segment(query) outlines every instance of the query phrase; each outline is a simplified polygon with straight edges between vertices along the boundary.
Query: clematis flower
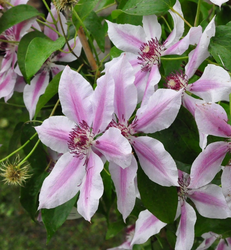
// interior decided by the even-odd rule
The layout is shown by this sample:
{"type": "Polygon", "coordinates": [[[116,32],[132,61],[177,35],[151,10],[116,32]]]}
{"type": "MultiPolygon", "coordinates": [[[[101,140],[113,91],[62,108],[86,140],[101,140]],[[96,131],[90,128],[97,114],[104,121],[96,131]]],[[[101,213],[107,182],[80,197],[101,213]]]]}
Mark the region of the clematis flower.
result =
{"type": "MultiPolygon", "coordinates": [[[[181,40],[184,30],[184,21],[174,12],[170,10],[169,12],[173,18],[174,24],[174,28],[166,40],[162,44],[160,43],[161,31],[161,25],[158,23],[156,15],[146,16],[143,17],[143,27],[126,24],[117,24],[107,21],[108,25],[108,33],[109,37],[116,47],[128,53],[130,62],[134,68],[136,76],[134,84],[138,89],[138,96],[140,102],[147,87],[146,84],[150,74],[155,75],[155,79],[149,87],[153,90],[155,85],[158,83],[161,77],[159,71],[161,56],[170,55],[181,55],[187,50],[190,44],[194,45],[198,42],[202,32],[201,26],[191,28],[187,35],[181,40]]],[[[179,0],[177,0],[173,8],[178,13],[183,16],[179,0]]]]}
{"type": "MultiPolygon", "coordinates": [[[[204,60],[209,56],[208,47],[211,37],[215,35],[215,30],[214,17],[203,33],[197,46],[194,50],[190,52],[189,56],[189,60],[185,68],[185,74],[181,71],[173,73],[166,77],[166,82],[169,89],[179,90],[183,90],[182,101],[183,106],[189,110],[195,118],[195,110],[198,104],[209,102],[217,102],[222,100],[229,101],[229,95],[231,92],[231,80],[228,72],[221,67],[214,65],[210,64],[205,68],[203,73],[201,77],[196,81],[190,84],[189,83],[190,78],[193,76],[197,69],[204,60]],[[192,97],[192,93],[193,94],[201,98],[200,99],[192,97]]],[[[202,149],[206,147],[207,141],[207,135],[203,134],[201,130],[199,130],[200,134],[200,145],[202,149]]]]}
{"type": "Polygon", "coordinates": [[[216,240],[220,240],[219,241],[217,245],[215,250],[227,250],[231,249],[231,240],[230,236],[229,238],[222,239],[222,235],[218,235],[218,234],[212,232],[208,232],[203,234],[202,237],[204,240],[196,250],[205,250],[209,248],[216,240]]]}
{"type": "MultiPolygon", "coordinates": [[[[126,53],[105,65],[115,82],[115,87],[114,102],[116,118],[108,126],[118,128],[126,139],[127,138],[134,149],[140,164],[147,176],[153,181],[161,185],[167,186],[176,185],[178,176],[177,167],[172,157],[164,148],[163,144],[159,141],[148,136],[135,136],[139,133],[153,133],[169,127],[176,117],[181,104],[181,92],[165,89],[159,89],[148,99],[144,105],[143,102],[133,118],[132,117],[137,105],[137,90],[134,84],[135,77],[133,73],[134,71],[127,59],[126,53]]],[[[117,196],[117,206],[122,215],[125,220],[132,210],[135,204],[136,194],[135,180],[137,169],[137,164],[134,155],[131,164],[127,169],[112,162],[109,166],[112,179],[115,185],[117,196]]]]}
{"type": "Polygon", "coordinates": [[[64,203],[72,198],[80,191],[77,207],[78,211],[89,222],[98,207],[99,199],[103,193],[103,183],[100,174],[103,168],[104,164],[101,156],[103,156],[110,162],[114,162],[124,168],[128,167],[131,162],[131,147],[127,140],[122,136],[119,129],[115,128],[110,128],[104,132],[112,118],[114,108],[113,104],[114,86],[113,81],[107,74],[98,79],[97,87],[94,92],[89,83],[79,74],[66,66],[61,76],[59,87],[59,96],[64,116],[59,116],[51,117],[44,121],[41,126],[36,127],[40,140],[46,145],[55,151],[63,154],[59,159],[48,177],[44,180],[39,197],[39,209],[46,208],[54,208],[64,203]]]}
{"type": "MultiPolygon", "coordinates": [[[[65,52],[59,52],[59,51],[52,53],[50,57],[46,61],[38,72],[31,81],[30,85],[28,84],[25,86],[23,96],[24,102],[29,112],[30,121],[35,114],[36,106],[40,96],[44,93],[49,83],[50,74],[51,72],[52,78],[66,67],[63,65],[58,64],[55,62],[70,62],[76,60],[76,56],[71,53],[64,53],[69,52],[69,48],[66,44],[63,50],[65,52]]],[[[78,56],[80,55],[82,46],[78,38],[69,40],[69,44],[73,49],[74,53],[78,56]]],[[[44,29],[44,33],[51,39],[55,41],[58,37],[57,33],[45,26],[44,29]]],[[[67,27],[66,20],[62,13],[59,13],[62,24],[65,31],[67,31],[67,27]]],[[[51,11],[56,21],[58,18],[57,10],[53,4],[51,4],[51,11]]],[[[48,23],[52,23],[53,21],[49,13],[47,20],[48,23]]],[[[61,25],[58,21],[58,29],[61,34],[62,32],[61,25]]],[[[54,29],[55,29],[55,25],[51,25],[54,29]]]]}
{"type": "MultiPolygon", "coordinates": [[[[194,240],[194,227],[196,220],[196,214],[193,207],[187,201],[188,197],[193,202],[198,212],[203,216],[209,218],[218,218],[223,219],[231,216],[231,211],[227,205],[221,189],[219,186],[210,183],[220,169],[225,152],[219,148],[217,150],[213,145],[209,146],[203,151],[202,151],[192,164],[190,175],[179,170],[179,175],[177,187],[178,189],[178,207],[176,215],[176,219],[181,215],[176,234],[177,238],[175,250],[191,250],[194,240]]],[[[147,210],[141,212],[135,226],[135,233],[131,245],[144,243],[151,236],[158,233],[167,224],[162,222],[147,210]]]]}

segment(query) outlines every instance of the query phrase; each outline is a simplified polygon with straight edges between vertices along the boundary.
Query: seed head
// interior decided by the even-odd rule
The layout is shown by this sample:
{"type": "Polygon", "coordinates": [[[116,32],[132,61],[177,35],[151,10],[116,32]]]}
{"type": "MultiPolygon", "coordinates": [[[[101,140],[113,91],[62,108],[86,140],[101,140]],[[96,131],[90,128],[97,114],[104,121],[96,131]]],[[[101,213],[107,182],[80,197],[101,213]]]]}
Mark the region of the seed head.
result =
{"type": "Polygon", "coordinates": [[[23,186],[23,184],[29,177],[30,179],[31,174],[29,174],[29,170],[28,166],[30,165],[19,165],[19,157],[17,157],[14,162],[10,163],[8,160],[6,163],[2,163],[2,167],[0,169],[1,173],[0,174],[4,179],[3,180],[5,184],[12,185],[16,185],[23,186]]]}

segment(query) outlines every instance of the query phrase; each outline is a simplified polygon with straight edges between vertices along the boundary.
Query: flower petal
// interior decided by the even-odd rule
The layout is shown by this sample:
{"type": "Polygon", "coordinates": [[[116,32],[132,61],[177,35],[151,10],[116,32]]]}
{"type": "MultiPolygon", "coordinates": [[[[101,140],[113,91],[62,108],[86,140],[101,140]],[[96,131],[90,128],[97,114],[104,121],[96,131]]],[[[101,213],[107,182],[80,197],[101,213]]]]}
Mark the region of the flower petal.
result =
{"type": "Polygon", "coordinates": [[[62,107],[62,112],[70,119],[78,123],[85,121],[90,125],[89,116],[89,112],[91,104],[89,100],[90,96],[93,92],[93,90],[90,84],[78,73],[70,69],[70,67],[66,66],[61,76],[59,86],[59,94],[60,100],[62,107]]]}
{"type": "Polygon", "coordinates": [[[73,127],[74,128],[76,124],[70,120],[66,117],[62,116],[52,116],[44,121],[41,126],[39,126],[35,127],[36,130],[38,134],[40,140],[47,146],[56,151],[60,153],[64,153],[68,151],[68,145],[67,143],[69,139],[69,134],[73,127]]]}
{"type": "Polygon", "coordinates": [[[151,236],[159,233],[162,228],[167,224],[165,223],[164,223],[157,218],[151,213],[147,210],[143,210],[145,211],[140,212],[139,216],[136,222],[135,229],[135,231],[133,239],[131,243],[131,245],[137,244],[141,244],[147,241],[151,236]]]}
{"type": "Polygon", "coordinates": [[[198,188],[203,186],[211,182],[220,169],[221,168],[221,164],[223,160],[227,153],[230,149],[229,144],[226,142],[216,142],[208,145],[205,150],[202,151],[195,160],[192,165],[190,177],[191,179],[189,187],[192,188],[198,188]]]}
{"type": "Polygon", "coordinates": [[[208,47],[210,42],[210,38],[214,36],[215,34],[215,16],[210,22],[202,34],[197,46],[194,50],[189,53],[189,60],[186,66],[185,67],[185,72],[189,79],[193,76],[195,72],[202,62],[209,56],[208,47]]]}
{"type": "Polygon", "coordinates": [[[40,73],[39,73],[31,80],[31,84],[26,84],[25,88],[24,89],[23,96],[24,102],[29,113],[30,120],[32,120],[33,117],[35,113],[36,108],[39,98],[45,91],[49,83],[49,72],[45,70],[40,73]]]}
{"type": "Polygon", "coordinates": [[[169,89],[158,89],[149,99],[147,105],[142,106],[137,112],[137,119],[135,123],[134,130],[136,132],[140,132],[140,131],[148,133],[153,133],[164,129],[169,127],[175,119],[180,108],[181,104],[181,98],[182,92],[169,89]]]}
{"type": "Polygon", "coordinates": [[[83,179],[80,189],[80,195],[77,203],[77,207],[79,214],[81,214],[85,219],[86,220],[90,221],[92,217],[98,208],[99,200],[103,194],[103,184],[102,179],[100,175],[100,173],[103,169],[103,163],[99,156],[97,155],[96,155],[92,150],[86,160],[86,173],[83,179]]]}
{"type": "Polygon", "coordinates": [[[225,70],[221,67],[215,65],[209,64],[205,69],[201,78],[192,84],[190,84],[188,90],[208,102],[217,102],[223,100],[225,101],[229,101],[229,95],[231,92],[231,84],[230,77],[227,71],[225,70]]]}
{"type": "Polygon", "coordinates": [[[166,186],[178,186],[178,173],[176,165],[173,159],[169,153],[165,150],[163,144],[159,141],[150,137],[146,136],[141,136],[139,137],[132,137],[132,144],[139,159],[142,168],[147,176],[153,181],[161,185],[166,186]]]}
{"type": "Polygon", "coordinates": [[[117,205],[118,209],[122,215],[124,220],[125,221],[128,216],[129,216],[133,209],[135,204],[136,196],[135,180],[137,169],[138,168],[136,160],[134,156],[133,155],[131,165],[124,169],[117,165],[118,164],[110,163],[109,168],[110,173],[116,189],[117,199],[117,205]]]}
{"type": "Polygon", "coordinates": [[[189,190],[188,192],[188,196],[194,203],[199,213],[203,216],[209,218],[216,218],[223,219],[231,216],[231,211],[227,205],[221,189],[219,186],[213,184],[209,184],[196,190],[189,190]]]}
{"type": "Polygon", "coordinates": [[[195,117],[196,121],[199,131],[200,131],[206,134],[223,137],[228,138],[231,136],[231,127],[227,122],[228,120],[227,115],[225,111],[220,105],[213,103],[208,103],[210,104],[205,104],[199,105],[198,103],[195,113],[195,117]]]}
{"type": "Polygon", "coordinates": [[[109,162],[113,162],[123,168],[130,166],[132,158],[132,149],[128,141],[125,137],[123,137],[120,130],[116,128],[112,127],[109,128],[109,129],[105,131],[101,137],[97,138],[94,147],[102,153],[106,158],[109,162]]]}
{"type": "Polygon", "coordinates": [[[79,190],[85,171],[84,163],[85,159],[81,159],[73,156],[68,152],[62,155],[49,175],[44,181],[40,192],[39,199],[39,206],[38,210],[44,208],[50,209],[58,206],[66,202],[75,196],[79,190]]]}
{"type": "Polygon", "coordinates": [[[218,5],[220,8],[222,4],[228,2],[228,0],[210,0],[212,3],[218,5]]]}
{"type": "Polygon", "coordinates": [[[191,205],[184,201],[181,205],[181,217],[176,234],[177,235],[177,239],[175,247],[175,250],[189,250],[192,248],[194,240],[194,227],[196,220],[196,214],[194,210],[191,205]]]}
{"type": "Polygon", "coordinates": [[[208,249],[219,236],[220,235],[218,235],[214,233],[210,232],[208,233],[204,233],[201,237],[205,238],[204,239],[204,240],[199,246],[196,250],[204,250],[208,249]]]}
{"type": "Polygon", "coordinates": [[[153,65],[153,66],[149,74],[148,73],[148,78],[146,82],[146,85],[142,100],[142,106],[147,104],[150,98],[153,94],[155,90],[155,88],[159,82],[161,78],[158,65],[153,65]]]}
{"type": "Polygon", "coordinates": [[[0,98],[10,96],[8,95],[12,95],[15,86],[16,80],[17,75],[16,74],[13,70],[9,69],[9,70],[5,72],[0,74],[0,98]]]}
{"type": "Polygon", "coordinates": [[[114,110],[114,82],[110,74],[104,74],[106,75],[100,77],[97,81],[97,86],[92,96],[91,100],[93,112],[92,116],[93,120],[93,131],[96,135],[97,134],[101,132],[106,129],[106,128],[111,121],[114,110]]]}
{"type": "Polygon", "coordinates": [[[231,209],[231,180],[230,182],[231,178],[231,169],[230,165],[226,166],[225,166],[223,170],[221,178],[222,188],[222,192],[226,200],[226,202],[230,209],[231,209]]]}
{"type": "Polygon", "coordinates": [[[196,45],[198,42],[201,36],[202,32],[202,30],[201,26],[197,26],[199,27],[194,27],[190,28],[190,29],[186,36],[177,42],[167,48],[162,54],[162,56],[167,55],[181,55],[188,49],[189,45],[196,45]]]}
{"type": "Polygon", "coordinates": [[[135,109],[137,104],[137,90],[134,84],[135,79],[132,66],[130,64],[127,59],[126,53],[124,53],[118,58],[112,60],[111,63],[114,61],[114,62],[109,69],[109,72],[112,76],[114,80],[115,84],[115,98],[114,103],[115,109],[115,113],[120,123],[127,123],[127,122],[131,116],[135,109]]]}
{"type": "Polygon", "coordinates": [[[129,24],[118,24],[107,21],[106,21],[108,25],[108,35],[110,39],[115,45],[119,49],[127,52],[131,52],[137,54],[137,57],[140,50],[140,48],[141,44],[146,42],[145,38],[145,34],[144,30],[141,26],[137,26],[129,24]]]}
{"type": "Polygon", "coordinates": [[[143,16],[143,21],[142,19],[143,27],[144,31],[146,35],[146,41],[151,40],[153,38],[157,38],[157,40],[159,40],[161,36],[162,30],[161,31],[161,26],[158,22],[157,17],[156,15],[151,15],[147,16],[143,16]]]}
{"type": "MultiPolygon", "coordinates": [[[[170,10],[169,11],[173,19],[174,24],[174,28],[164,43],[164,45],[167,49],[168,48],[174,44],[179,41],[183,34],[184,30],[184,22],[182,18],[177,14],[174,12],[170,10]]],[[[181,9],[181,5],[179,1],[177,0],[174,6],[173,5],[173,9],[183,17],[183,13],[181,9]]]]}

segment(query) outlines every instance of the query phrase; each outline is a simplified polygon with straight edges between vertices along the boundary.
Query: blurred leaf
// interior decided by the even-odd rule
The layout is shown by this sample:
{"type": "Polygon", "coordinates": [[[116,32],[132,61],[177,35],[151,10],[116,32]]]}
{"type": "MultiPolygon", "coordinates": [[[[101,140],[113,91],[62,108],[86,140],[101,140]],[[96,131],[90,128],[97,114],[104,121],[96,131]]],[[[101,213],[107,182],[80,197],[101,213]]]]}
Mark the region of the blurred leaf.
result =
{"type": "Polygon", "coordinates": [[[110,223],[108,226],[108,227],[106,235],[106,240],[107,240],[114,237],[116,235],[123,229],[127,226],[126,225],[122,219],[117,221],[113,223],[110,223]]]}
{"type": "Polygon", "coordinates": [[[231,6],[229,5],[222,5],[222,9],[221,7],[217,13],[216,20],[216,24],[219,25],[225,25],[230,21],[231,11],[231,6]]]}
{"type": "Polygon", "coordinates": [[[84,21],[87,17],[93,10],[96,5],[99,1],[100,0],[80,0],[76,6],[75,4],[74,10],[72,14],[72,21],[76,28],[78,30],[80,26],[81,25],[74,12],[76,12],[81,20],[82,21],[84,21]]]}
{"type": "Polygon", "coordinates": [[[230,61],[231,55],[231,42],[230,44],[231,38],[231,23],[230,21],[227,25],[223,25],[219,26],[216,27],[216,32],[215,37],[212,37],[211,40],[209,48],[209,51],[212,55],[216,61],[218,63],[226,69],[231,70],[231,59],[230,61]]]}
{"type": "Polygon", "coordinates": [[[112,47],[110,51],[110,55],[111,59],[121,56],[119,55],[122,53],[124,52],[118,49],[118,48],[114,46],[115,47],[112,47]]]}
{"type": "Polygon", "coordinates": [[[42,219],[47,231],[47,243],[48,243],[54,234],[61,225],[65,222],[73,207],[76,202],[77,198],[77,195],[65,203],[55,208],[51,209],[42,209],[41,211],[42,215],[42,219]]]}
{"type": "Polygon", "coordinates": [[[42,109],[53,96],[58,93],[58,88],[60,79],[62,72],[59,72],[58,74],[54,76],[54,77],[48,85],[46,89],[44,94],[41,96],[40,97],[37,105],[36,108],[35,116],[37,116],[37,115],[41,109],[42,109]]]}
{"type": "Polygon", "coordinates": [[[42,16],[45,14],[40,13],[37,9],[29,5],[22,4],[13,7],[9,9],[4,13],[3,14],[0,19],[0,34],[9,28],[19,23],[34,17],[38,16],[42,16]]]}
{"type": "Polygon", "coordinates": [[[170,8],[174,6],[175,2],[175,0],[127,0],[125,5],[124,5],[122,9],[118,9],[113,11],[112,13],[112,17],[115,18],[117,18],[122,12],[133,15],[141,15],[139,16],[146,15],[154,15],[152,14],[158,15],[162,15],[166,13],[170,8]]]}
{"type": "Polygon", "coordinates": [[[194,119],[190,112],[186,108],[182,107],[181,108],[177,116],[177,117],[170,127],[164,130],[149,135],[156,139],[161,141],[164,145],[165,149],[169,152],[174,159],[183,163],[192,164],[192,163],[201,151],[199,144],[199,136],[197,127],[194,119]]]}
{"type": "MultiPolygon", "coordinates": [[[[29,213],[33,221],[37,215],[38,201],[38,196],[43,181],[47,175],[45,171],[48,163],[46,159],[46,154],[43,148],[42,143],[39,143],[31,156],[27,160],[32,168],[32,176],[21,189],[20,201],[25,210],[29,213]]],[[[35,133],[34,125],[30,123],[31,124],[25,124],[22,129],[21,140],[21,145],[28,141],[30,142],[23,148],[25,155],[29,153],[37,142],[38,138],[37,135],[34,139],[30,139],[35,133]]]]}
{"type": "Polygon", "coordinates": [[[90,32],[92,36],[93,36],[97,43],[101,51],[104,52],[105,50],[105,34],[104,29],[101,23],[101,18],[99,18],[97,14],[93,11],[92,11],[85,20],[84,23],[86,27],[90,32]]]}
{"type": "Polygon", "coordinates": [[[52,40],[40,32],[36,31],[35,31],[25,35],[21,40],[19,44],[18,52],[19,56],[19,67],[26,81],[29,82],[32,77],[37,73],[42,66],[43,64],[49,57],[52,53],[62,48],[65,43],[65,41],[64,37],[60,37],[55,41],[52,40]]]}
{"type": "Polygon", "coordinates": [[[139,192],[140,190],[141,199],[146,208],[160,220],[166,223],[170,223],[174,221],[178,202],[178,198],[177,191],[176,187],[165,187],[151,181],[148,177],[143,171],[141,167],[139,165],[137,176],[138,186],[139,192]]]}

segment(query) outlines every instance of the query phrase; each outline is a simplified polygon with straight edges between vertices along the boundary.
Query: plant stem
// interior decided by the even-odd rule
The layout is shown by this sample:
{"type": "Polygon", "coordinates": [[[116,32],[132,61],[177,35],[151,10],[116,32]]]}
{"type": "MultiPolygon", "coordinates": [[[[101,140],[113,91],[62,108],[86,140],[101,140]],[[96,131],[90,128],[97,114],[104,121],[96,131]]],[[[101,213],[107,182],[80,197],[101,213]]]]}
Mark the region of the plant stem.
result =
{"type": "Polygon", "coordinates": [[[0,160],[0,162],[2,162],[9,158],[19,151],[27,145],[37,134],[37,131],[32,137],[31,136],[29,140],[28,140],[20,147],[4,158],[0,160]]]}
{"type": "Polygon", "coordinates": [[[198,0],[197,9],[196,15],[194,23],[194,27],[197,27],[199,23],[200,8],[201,6],[201,0],[198,0]]]}
{"type": "Polygon", "coordinates": [[[32,155],[32,154],[38,145],[40,141],[40,138],[36,143],[32,149],[29,153],[30,154],[26,154],[28,155],[17,165],[20,166],[32,155]]]}
{"type": "Polygon", "coordinates": [[[185,57],[176,57],[174,58],[170,57],[172,58],[165,57],[161,57],[161,60],[169,61],[174,60],[181,60],[188,59],[188,56],[183,56],[185,57]]]}
{"type": "Polygon", "coordinates": [[[184,17],[171,7],[172,8],[170,8],[172,12],[176,13],[191,29],[192,25],[191,24],[187,22],[187,21],[184,17]]]}

